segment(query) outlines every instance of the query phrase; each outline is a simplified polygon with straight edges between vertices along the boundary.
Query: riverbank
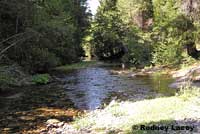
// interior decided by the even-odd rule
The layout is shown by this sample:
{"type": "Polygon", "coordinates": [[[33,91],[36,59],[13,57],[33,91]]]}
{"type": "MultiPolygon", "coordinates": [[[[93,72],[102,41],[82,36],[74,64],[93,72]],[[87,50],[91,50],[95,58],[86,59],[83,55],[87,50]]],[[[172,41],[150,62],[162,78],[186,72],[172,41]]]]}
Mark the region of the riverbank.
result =
{"type": "Polygon", "coordinates": [[[5,96],[1,96],[0,99],[1,106],[0,115],[0,133],[3,134],[19,133],[22,134],[39,134],[42,130],[46,129],[46,125],[45,122],[50,119],[57,119],[61,121],[68,122],[69,122],[73,121],[74,117],[78,115],[78,114],[82,112],[76,109],[75,109],[74,105],[71,101],[63,88],[63,84],[56,82],[58,83],[51,83],[47,85],[33,86],[17,87],[13,87],[13,90],[17,90],[18,92],[17,94],[5,96]]]}
{"type": "MultiPolygon", "coordinates": [[[[10,133],[39,134],[45,134],[57,132],[64,134],[92,133],[96,134],[113,133],[115,134],[134,133],[138,134],[148,132],[155,133],[155,131],[146,131],[132,130],[132,126],[149,125],[158,125],[162,124],[166,126],[169,125],[189,125],[191,124],[200,126],[199,115],[200,111],[199,98],[200,95],[198,89],[194,88],[184,88],[185,91],[170,97],[149,91],[149,87],[145,87],[143,82],[134,83],[136,77],[141,77],[148,78],[149,75],[162,74],[167,74],[172,76],[183,71],[162,67],[148,68],[141,70],[121,69],[119,65],[112,65],[111,68],[109,63],[105,64],[100,62],[84,62],[73,65],[62,67],[58,72],[54,70],[53,80],[46,85],[36,85],[28,83],[26,86],[18,85],[8,89],[14,91],[12,94],[8,93],[0,97],[0,100],[2,108],[0,111],[1,122],[3,122],[0,126],[0,132],[4,134],[10,133]],[[98,92],[98,96],[112,90],[115,85],[117,91],[119,87],[125,92],[117,92],[109,99],[107,106],[101,107],[101,109],[90,111],[85,114],[75,106],[68,92],[73,93],[70,95],[80,98],[84,98],[83,103],[87,99],[82,96],[86,95],[80,91],[84,90],[88,91],[89,97],[96,98],[91,96],[98,92]],[[75,74],[71,78],[70,72],[75,74]],[[80,88],[78,92],[73,90],[80,88]],[[69,80],[65,77],[69,75],[69,80]],[[77,92],[77,96],[76,96],[73,92],[77,92]],[[135,99],[130,100],[130,96],[135,99]],[[120,96],[123,96],[119,102],[120,96]],[[74,72],[74,67],[77,71],[74,72]],[[101,90],[105,88],[106,91],[101,90]],[[96,70],[96,68],[101,67],[96,70]]],[[[94,103],[90,103],[93,100],[89,100],[90,105],[96,105],[96,100],[93,99],[94,103]]],[[[195,67],[191,67],[190,70],[196,70],[197,64],[195,67]]],[[[31,76],[26,75],[30,80],[31,76]]],[[[144,79],[140,79],[141,82],[144,79]]],[[[98,105],[100,102],[97,101],[98,105]]]]}
{"type": "MultiPolygon", "coordinates": [[[[158,97],[149,99],[145,99],[136,101],[119,101],[115,100],[111,101],[108,105],[101,109],[94,110],[82,116],[77,118],[74,122],[70,123],[64,123],[59,127],[58,123],[52,124],[48,124],[52,127],[48,127],[47,133],[52,133],[69,134],[67,133],[76,134],[80,133],[87,134],[133,134],[131,133],[137,134],[150,133],[155,134],[155,133],[159,134],[166,133],[166,131],[159,130],[141,130],[141,126],[148,126],[146,127],[159,126],[168,127],[167,133],[177,134],[196,133],[200,133],[200,103],[199,105],[200,97],[200,89],[192,87],[184,87],[178,92],[174,96],[168,97],[158,97]],[[192,129],[189,130],[184,129],[182,130],[178,130],[182,126],[186,126],[192,129]],[[174,126],[176,126],[177,130],[175,130],[174,126]]],[[[130,78],[141,77],[147,77],[151,75],[164,74],[172,77],[173,75],[178,74],[180,70],[174,68],[170,69],[166,67],[158,67],[154,68],[150,68],[136,71],[128,70],[116,69],[111,71],[111,74],[118,75],[122,75],[130,78]]],[[[189,70],[189,68],[184,69],[189,70]]],[[[190,67],[191,68],[195,67],[190,67]]]]}
{"type": "Polygon", "coordinates": [[[69,96],[66,92],[64,88],[64,84],[60,77],[67,75],[67,72],[74,70],[81,69],[102,64],[95,61],[86,61],[78,63],[62,66],[64,67],[59,67],[48,74],[42,74],[32,75],[26,72],[19,66],[15,64],[11,65],[2,65],[0,68],[0,102],[1,106],[0,115],[0,133],[5,134],[13,133],[32,134],[37,134],[46,129],[46,122],[49,120],[54,119],[65,122],[69,122],[73,121],[74,117],[82,113],[83,111],[76,108],[75,107],[69,96]],[[62,73],[61,75],[60,70],[62,73]]]}
{"type": "Polygon", "coordinates": [[[61,121],[69,122],[73,120],[75,115],[76,116],[83,111],[81,111],[76,109],[72,101],[70,100],[63,87],[64,86],[62,82],[56,79],[56,77],[52,75],[51,80],[48,80],[48,83],[46,83],[46,77],[43,77],[43,75],[35,75],[33,76],[23,70],[20,66],[14,64],[12,65],[2,65],[0,68],[0,103],[1,107],[0,112],[0,133],[3,134],[19,133],[22,134],[38,134],[47,127],[46,126],[45,122],[50,119],[55,118],[61,121]],[[43,82],[44,79],[46,84],[42,83],[37,83],[37,81],[43,82]]]}
{"type": "MultiPolygon", "coordinates": [[[[59,127],[59,129],[53,127],[48,130],[49,133],[54,133],[58,132],[62,134],[74,133],[75,134],[79,133],[90,134],[129,134],[137,134],[150,133],[154,134],[171,133],[177,134],[196,133],[196,134],[200,132],[200,103],[199,105],[200,97],[200,88],[191,87],[190,88],[188,84],[183,86],[179,92],[177,92],[175,96],[167,97],[160,97],[152,99],[146,99],[134,102],[130,101],[117,101],[113,100],[110,104],[102,109],[94,110],[81,117],[77,118],[75,122],[69,123],[71,124],[66,123],[59,127]],[[160,129],[151,130],[147,130],[149,128],[155,126],[160,127],[160,126],[169,128],[165,131],[160,129]],[[146,126],[146,130],[140,127],[146,126]],[[182,125],[183,130],[179,130],[182,125]],[[186,127],[191,128],[186,130],[186,127]]],[[[157,67],[139,70],[135,70],[125,69],[112,70],[111,73],[118,75],[123,75],[134,78],[135,77],[146,77],[159,74],[164,75],[175,78],[175,82],[184,77],[189,81],[194,82],[193,78],[198,76],[198,72],[197,72],[199,64],[196,64],[183,69],[163,67],[157,67]],[[196,75],[192,75],[195,71],[196,75]]],[[[53,125],[57,126],[56,124],[53,125]]]]}
{"type": "Polygon", "coordinates": [[[19,93],[20,92],[19,88],[16,90],[13,88],[12,87],[20,87],[36,85],[44,85],[52,82],[59,81],[55,75],[59,75],[64,73],[69,72],[73,70],[81,69],[93,66],[96,66],[103,63],[92,61],[84,61],[78,63],[62,66],[56,68],[49,72],[49,75],[48,73],[44,74],[38,74],[32,75],[24,70],[23,68],[16,64],[5,65],[1,65],[0,68],[0,97],[3,96],[11,96],[19,93]],[[52,75],[53,77],[50,76],[52,75]]]}
{"type": "Polygon", "coordinates": [[[151,134],[162,134],[166,133],[166,131],[162,130],[145,130],[141,129],[141,126],[145,126],[149,127],[154,126],[167,126],[165,127],[177,126],[177,130],[168,128],[167,133],[177,134],[182,134],[191,133],[196,134],[200,132],[200,106],[199,102],[200,90],[198,89],[186,89],[178,95],[171,97],[165,97],[153,99],[134,102],[129,101],[119,102],[113,101],[107,106],[104,109],[92,111],[82,117],[77,118],[76,121],[71,124],[65,124],[58,129],[54,127],[50,128],[48,133],[54,133],[58,132],[61,134],[67,134],[70,132],[73,134],[83,133],[86,134],[133,134],[131,133],[138,134],[142,134],[146,133],[151,134]],[[190,130],[178,130],[179,126],[187,126],[193,128],[190,130]]]}
{"type": "Polygon", "coordinates": [[[123,75],[125,75],[129,77],[144,77],[158,75],[166,75],[171,78],[174,79],[174,82],[169,85],[170,88],[179,89],[182,87],[189,86],[200,87],[200,63],[194,63],[194,64],[183,67],[182,68],[178,67],[159,66],[153,67],[149,67],[142,69],[130,69],[118,70],[114,70],[110,71],[114,74],[123,75]]]}

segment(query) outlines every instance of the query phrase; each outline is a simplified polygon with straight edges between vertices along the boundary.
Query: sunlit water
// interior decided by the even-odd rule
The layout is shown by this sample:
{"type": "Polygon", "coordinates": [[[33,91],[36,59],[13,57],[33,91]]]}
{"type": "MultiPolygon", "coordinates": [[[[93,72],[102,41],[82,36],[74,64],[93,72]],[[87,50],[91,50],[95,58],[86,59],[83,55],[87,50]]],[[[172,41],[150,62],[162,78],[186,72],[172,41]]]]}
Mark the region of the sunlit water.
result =
{"type": "Polygon", "coordinates": [[[145,99],[151,99],[156,97],[173,95],[176,91],[173,89],[169,89],[168,86],[172,81],[172,79],[168,77],[159,75],[152,77],[131,77],[120,75],[114,75],[111,73],[109,68],[97,67],[92,67],[90,68],[82,69],[73,71],[65,76],[64,80],[66,81],[65,87],[66,91],[70,98],[74,103],[76,107],[80,109],[93,110],[100,107],[105,103],[109,103],[112,99],[125,101],[127,100],[132,101],[137,101],[145,99]]]}

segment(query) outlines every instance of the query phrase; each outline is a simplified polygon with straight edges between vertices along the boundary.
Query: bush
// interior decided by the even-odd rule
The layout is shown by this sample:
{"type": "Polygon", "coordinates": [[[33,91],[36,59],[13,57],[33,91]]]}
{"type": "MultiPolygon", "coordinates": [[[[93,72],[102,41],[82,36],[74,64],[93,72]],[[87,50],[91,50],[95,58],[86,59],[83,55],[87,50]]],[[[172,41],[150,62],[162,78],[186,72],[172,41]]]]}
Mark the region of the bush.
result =
{"type": "Polygon", "coordinates": [[[179,41],[178,42],[176,38],[169,38],[164,42],[159,42],[159,43],[155,45],[155,47],[153,55],[153,61],[151,61],[155,64],[164,65],[172,65],[179,64],[181,61],[183,57],[182,56],[183,47],[181,45],[179,41]]]}
{"type": "MultiPolygon", "coordinates": [[[[38,73],[42,72],[40,73],[47,72],[52,68],[57,66],[59,63],[59,58],[55,56],[56,55],[48,51],[48,49],[42,48],[35,48],[33,49],[32,50],[32,61],[30,60],[31,61],[30,65],[32,65],[31,68],[31,70],[34,70],[34,72],[40,72],[38,73]]],[[[29,62],[28,60],[27,62],[29,62]]]]}
{"type": "Polygon", "coordinates": [[[38,75],[34,75],[32,78],[32,82],[36,84],[39,84],[40,85],[49,83],[50,79],[51,78],[49,74],[36,74],[38,75]]]}
{"type": "MultiPolygon", "coordinates": [[[[16,48],[12,53],[10,52],[9,58],[12,59],[14,59],[18,64],[22,66],[28,71],[32,73],[45,73],[49,71],[50,69],[55,67],[60,64],[60,60],[53,52],[49,51],[49,49],[48,48],[44,48],[38,44],[34,44],[36,45],[34,47],[31,41],[27,41],[26,43],[21,45],[22,46],[21,48],[17,47],[16,48]]],[[[35,42],[33,43],[38,43],[36,42],[35,42]]]]}

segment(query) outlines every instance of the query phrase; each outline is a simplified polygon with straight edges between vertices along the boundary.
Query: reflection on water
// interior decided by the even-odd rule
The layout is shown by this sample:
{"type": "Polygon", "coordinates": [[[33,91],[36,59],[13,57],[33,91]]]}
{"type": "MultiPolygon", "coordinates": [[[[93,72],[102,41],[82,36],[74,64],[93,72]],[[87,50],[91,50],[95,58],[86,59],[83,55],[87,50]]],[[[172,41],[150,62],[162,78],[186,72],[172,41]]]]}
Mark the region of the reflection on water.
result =
{"type": "Polygon", "coordinates": [[[155,91],[157,93],[161,93],[165,95],[165,96],[169,96],[174,95],[174,94],[176,91],[176,90],[171,88],[171,89],[168,87],[170,83],[172,83],[174,81],[170,76],[166,75],[156,75],[152,76],[140,77],[135,78],[142,81],[151,88],[151,90],[155,91]]]}
{"type": "Polygon", "coordinates": [[[111,74],[108,68],[98,67],[91,67],[93,68],[89,68],[77,70],[70,73],[66,75],[65,80],[66,82],[65,87],[66,91],[71,99],[79,109],[87,109],[92,110],[100,106],[108,98],[112,98],[112,97],[123,100],[133,100],[131,101],[141,100],[149,97],[150,96],[154,96],[155,97],[161,93],[164,95],[172,95],[175,91],[168,88],[169,81],[171,83],[171,79],[162,76],[150,77],[129,78],[125,76],[115,75],[111,74]]]}

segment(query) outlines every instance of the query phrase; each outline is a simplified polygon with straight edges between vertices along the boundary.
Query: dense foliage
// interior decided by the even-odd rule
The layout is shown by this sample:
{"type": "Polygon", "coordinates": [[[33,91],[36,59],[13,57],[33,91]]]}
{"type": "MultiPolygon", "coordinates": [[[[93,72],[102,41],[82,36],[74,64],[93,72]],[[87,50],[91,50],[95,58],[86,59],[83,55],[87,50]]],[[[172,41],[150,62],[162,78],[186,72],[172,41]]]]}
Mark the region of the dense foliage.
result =
{"type": "Polygon", "coordinates": [[[81,46],[82,39],[89,24],[89,17],[90,15],[87,10],[86,0],[21,0],[0,0],[0,34],[1,48],[0,46],[1,54],[1,59],[9,58],[11,60],[23,66],[31,72],[45,72],[49,69],[58,65],[71,63],[79,60],[80,56],[84,55],[84,52],[81,46]]]}
{"type": "Polygon", "coordinates": [[[100,0],[100,5],[93,20],[87,9],[87,0],[11,0],[0,0],[0,61],[14,61],[32,73],[43,73],[54,67],[79,61],[81,56],[84,56],[84,47],[87,51],[86,54],[90,56],[95,56],[102,60],[116,60],[121,62],[130,63],[141,68],[148,65],[172,65],[185,62],[190,57],[198,59],[200,54],[196,47],[199,43],[200,28],[199,17],[200,2],[192,0],[104,0],[100,0]]]}
{"type": "Polygon", "coordinates": [[[101,6],[98,9],[97,13],[95,17],[93,29],[93,42],[95,50],[94,50],[97,57],[98,55],[99,59],[104,59],[102,60],[110,59],[112,60],[121,58],[121,56],[125,53],[125,49],[123,45],[123,40],[126,34],[126,28],[120,16],[120,13],[116,6],[117,0],[102,0],[104,1],[100,1],[101,6]]]}
{"type": "MultiPolygon", "coordinates": [[[[128,62],[140,67],[151,64],[154,65],[172,65],[182,63],[187,60],[190,56],[193,58],[198,59],[200,55],[198,49],[197,51],[196,46],[199,41],[198,39],[199,35],[199,23],[198,16],[200,3],[192,0],[187,1],[181,0],[113,0],[101,0],[101,4],[97,12],[94,24],[94,31],[93,36],[95,44],[96,54],[101,60],[101,55],[105,55],[110,50],[114,49],[117,44],[120,44],[129,50],[122,58],[124,62],[128,62]],[[116,26],[117,30],[114,30],[116,26]],[[118,33],[114,32],[118,30],[118,33]]],[[[108,54],[107,57],[112,56],[108,54]]]]}

